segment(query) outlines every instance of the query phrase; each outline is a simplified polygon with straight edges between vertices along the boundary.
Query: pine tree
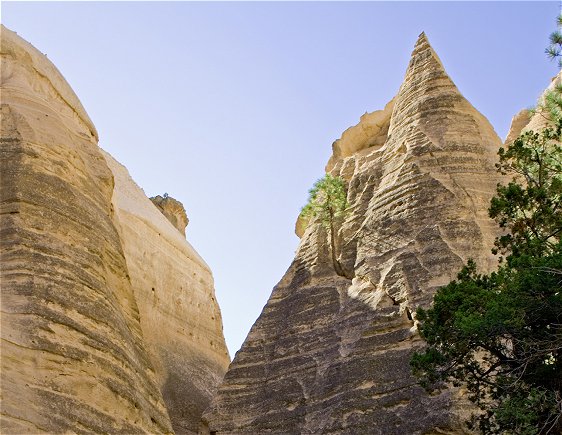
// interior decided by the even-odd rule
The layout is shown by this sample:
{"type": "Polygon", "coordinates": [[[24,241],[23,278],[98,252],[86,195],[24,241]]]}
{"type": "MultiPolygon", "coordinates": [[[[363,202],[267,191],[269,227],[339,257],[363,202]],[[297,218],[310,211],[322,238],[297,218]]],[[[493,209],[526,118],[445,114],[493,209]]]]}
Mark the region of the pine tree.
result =
{"type": "Polygon", "coordinates": [[[310,190],[308,203],[301,209],[301,216],[307,218],[318,218],[329,233],[332,262],[336,273],[341,276],[346,276],[345,272],[337,259],[339,252],[337,240],[337,229],[338,223],[345,214],[347,207],[347,192],[345,182],[341,177],[336,177],[326,174],[326,176],[318,180],[310,190]]]}

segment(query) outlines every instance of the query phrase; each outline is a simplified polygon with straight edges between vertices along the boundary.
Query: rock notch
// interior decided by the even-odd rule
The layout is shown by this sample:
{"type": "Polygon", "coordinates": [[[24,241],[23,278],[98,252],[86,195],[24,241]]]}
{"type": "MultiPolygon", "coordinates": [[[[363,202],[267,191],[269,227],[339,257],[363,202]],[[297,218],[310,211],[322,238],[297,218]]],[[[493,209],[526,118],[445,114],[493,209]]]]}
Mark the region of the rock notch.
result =
{"type": "Polygon", "coordinates": [[[383,110],[363,117],[358,125],[347,130],[333,146],[334,152],[327,167],[331,174],[343,176],[348,182],[349,211],[338,235],[342,249],[339,261],[354,279],[338,276],[333,269],[326,234],[321,225],[311,224],[305,229],[294,261],[277,286],[232,363],[210,407],[203,415],[213,433],[336,433],[405,434],[460,433],[458,396],[446,390],[429,397],[410,374],[409,361],[413,351],[423,345],[416,332],[414,313],[418,306],[428,307],[436,288],[450,281],[469,257],[478,259],[481,270],[490,270],[496,263],[490,252],[496,232],[494,224],[486,215],[498,178],[494,165],[501,142],[488,121],[460,94],[423,33],[416,44],[402,85],[396,97],[383,110]]]}

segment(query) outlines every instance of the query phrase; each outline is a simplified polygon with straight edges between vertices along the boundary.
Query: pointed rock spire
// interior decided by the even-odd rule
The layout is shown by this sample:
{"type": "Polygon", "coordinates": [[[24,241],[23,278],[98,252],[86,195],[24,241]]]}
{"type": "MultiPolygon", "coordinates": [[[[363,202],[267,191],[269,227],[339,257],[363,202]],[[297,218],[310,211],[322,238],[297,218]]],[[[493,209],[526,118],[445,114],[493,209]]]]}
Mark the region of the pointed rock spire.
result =
{"type": "Polygon", "coordinates": [[[427,36],[423,30],[418,37],[414,47],[414,51],[423,46],[423,47],[428,46],[431,48],[427,36]]]}
{"type": "Polygon", "coordinates": [[[426,32],[421,32],[414,46],[414,50],[411,57],[410,62],[409,68],[417,64],[419,68],[419,66],[430,66],[434,69],[441,70],[445,74],[447,74],[439,57],[429,42],[425,33],[426,32]],[[428,63],[424,63],[425,60],[428,63]]]}
{"type": "Polygon", "coordinates": [[[454,100],[464,99],[454,84],[447,74],[442,63],[430,44],[426,35],[423,31],[419,36],[414,48],[403,82],[396,98],[392,125],[403,127],[403,121],[411,122],[413,118],[418,118],[426,116],[427,109],[439,109],[439,107],[450,107],[454,100]]]}
{"type": "MultiPolygon", "coordinates": [[[[389,133],[389,137],[394,132],[406,133],[410,127],[417,126],[428,138],[432,143],[443,149],[453,146],[458,142],[459,135],[468,136],[474,139],[474,147],[480,141],[480,148],[485,149],[491,153],[492,157],[496,155],[498,137],[490,123],[466,100],[448,75],[440,59],[430,44],[426,35],[423,31],[419,36],[414,48],[404,79],[396,98],[389,133]]],[[[391,149],[392,144],[388,144],[391,149]]]]}
{"type": "Polygon", "coordinates": [[[464,98],[447,75],[423,32],[417,42],[394,108],[363,116],[359,124],[346,131],[335,145],[330,172],[348,179],[350,208],[340,231],[342,246],[339,261],[355,274],[352,282],[337,275],[328,253],[329,248],[321,226],[310,226],[303,235],[294,262],[278,285],[230,367],[204,416],[212,433],[434,433],[437,427],[448,433],[461,433],[453,417],[451,394],[428,396],[423,393],[412,376],[409,361],[416,344],[410,312],[421,306],[427,308],[436,289],[450,281],[468,258],[478,258],[479,270],[488,270],[495,264],[490,252],[497,228],[486,212],[498,180],[494,165],[495,152],[502,144],[487,121],[464,98]]]}

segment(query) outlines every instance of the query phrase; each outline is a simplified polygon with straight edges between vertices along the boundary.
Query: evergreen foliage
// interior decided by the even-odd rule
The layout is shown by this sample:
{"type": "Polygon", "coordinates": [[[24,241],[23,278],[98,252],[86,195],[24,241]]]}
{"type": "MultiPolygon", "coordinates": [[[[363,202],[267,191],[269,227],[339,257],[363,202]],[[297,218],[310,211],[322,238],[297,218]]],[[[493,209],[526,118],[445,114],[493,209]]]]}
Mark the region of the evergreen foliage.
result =
{"type": "Polygon", "coordinates": [[[496,239],[496,252],[506,253],[511,252],[514,257],[523,254],[539,256],[551,254],[555,248],[562,230],[562,215],[560,211],[562,207],[562,148],[560,144],[562,121],[559,121],[556,128],[545,128],[541,133],[526,132],[505,149],[500,148],[499,153],[500,162],[496,166],[503,175],[510,174],[516,176],[505,186],[498,186],[497,195],[491,200],[490,216],[496,220],[501,228],[507,228],[510,232],[496,239]]]}
{"type": "Polygon", "coordinates": [[[414,372],[427,389],[439,388],[447,381],[467,389],[473,402],[482,410],[468,424],[486,434],[562,434],[562,240],[562,150],[560,146],[562,135],[562,121],[554,128],[548,128],[539,133],[526,133],[500,152],[499,171],[515,176],[507,186],[498,186],[497,195],[491,202],[490,214],[508,233],[496,239],[496,251],[507,256],[497,271],[488,275],[478,274],[474,261],[469,261],[456,280],[436,292],[433,307],[428,310],[418,309],[419,331],[429,346],[424,351],[414,354],[411,364],[414,372]]]}
{"type": "Polygon", "coordinates": [[[551,33],[549,38],[550,44],[545,51],[547,55],[550,59],[557,59],[560,67],[562,67],[562,14],[558,16],[556,21],[557,25],[557,30],[551,33]]]}
{"type": "MultiPolygon", "coordinates": [[[[535,113],[539,113],[547,119],[547,120],[555,123],[562,119],[562,83],[558,83],[549,91],[545,95],[544,99],[533,112],[535,113]]],[[[562,14],[557,17],[557,30],[551,33],[550,38],[550,44],[545,51],[548,57],[553,60],[558,59],[558,64],[562,69],[562,14]]]]}
{"type": "Polygon", "coordinates": [[[549,91],[545,94],[544,101],[539,105],[538,110],[548,121],[557,122],[562,119],[562,83],[557,83],[553,89],[549,91]]]}
{"type": "Polygon", "coordinates": [[[318,218],[328,232],[330,237],[330,245],[333,265],[337,275],[346,276],[342,267],[338,260],[337,227],[344,215],[347,209],[347,189],[344,180],[340,177],[336,177],[326,174],[323,178],[319,179],[309,191],[309,199],[307,203],[301,210],[301,216],[307,218],[318,218]]]}

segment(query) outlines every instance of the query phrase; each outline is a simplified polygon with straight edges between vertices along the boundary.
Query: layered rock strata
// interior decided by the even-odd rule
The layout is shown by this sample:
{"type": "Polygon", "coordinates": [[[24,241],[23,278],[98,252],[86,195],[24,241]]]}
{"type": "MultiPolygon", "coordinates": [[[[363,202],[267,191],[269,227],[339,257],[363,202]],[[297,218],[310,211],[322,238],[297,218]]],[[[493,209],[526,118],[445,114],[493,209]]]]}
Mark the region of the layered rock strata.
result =
{"type": "MultiPolygon", "coordinates": [[[[113,205],[120,224],[119,229],[132,286],[139,310],[141,327],[145,343],[176,434],[197,433],[203,411],[208,405],[229,364],[230,360],[223,335],[221,315],[214,293],[213,278],[209,267],[169,220],[146,196],[142,190],[131,178],[126,168],[104,152],[106,160],[114,176],[115,182],[113,205]]],[[[166,205],[172,203],[175,214],[186,214],[178,200],[164,202],[165,209],[170,210],[166,205]]]]}
{"type": "Polygon", "coordinates": [[[148,433],[197,433],[201,414],[229,361],[222,333],[222,325],[209,268],[174,226],[160,213],[127,174],[126,170],[98,148],[96,130],[72,89],[46,57],[14,33],[1,26],[2,117],[0,159],[1,279],[1,387],[0,426],[3,433],[148,433]]]}
{"type": "Polygon", "coordinates": [[[339,260],[350,279],[335,273],[327,235],[320,222],[311,222],[304,233],[293,263],[277,286],[232,363],[210,407],[203,415],[213,433],[317,433],[422,434],[459,432],[457,396],[446,390],[429,396],[410,374],[409,361],[413,351],[423,346],[416,331],[414,313],[418,306],[428,307],[437,288],[453,279],[468,258],[477,259],[480,270],[490,270],[496,263],[490,252],[497,228],[486,214],[498,180],[494,165],[501,142],[487,120],[465,100],[447,74],[423,33],[417,42],[400,91],[385,110],[362,117],[360,124],[348,130],[335,145],[327,170],[347,180],[349,209],[338,235],[339,260]]]}
{"type": "Polygon", "coordinates": [[[128,275],[127,266],[112,210],[113,177],[97,145],[96,131],[73,91],[53,65],[39,52],[12,32],[1,27],[2,78],[1,183],[1,269],[2,278],[1,427],[3,433],[169,433],[173,430],[143,342],[138,309],[128,275]]]}

